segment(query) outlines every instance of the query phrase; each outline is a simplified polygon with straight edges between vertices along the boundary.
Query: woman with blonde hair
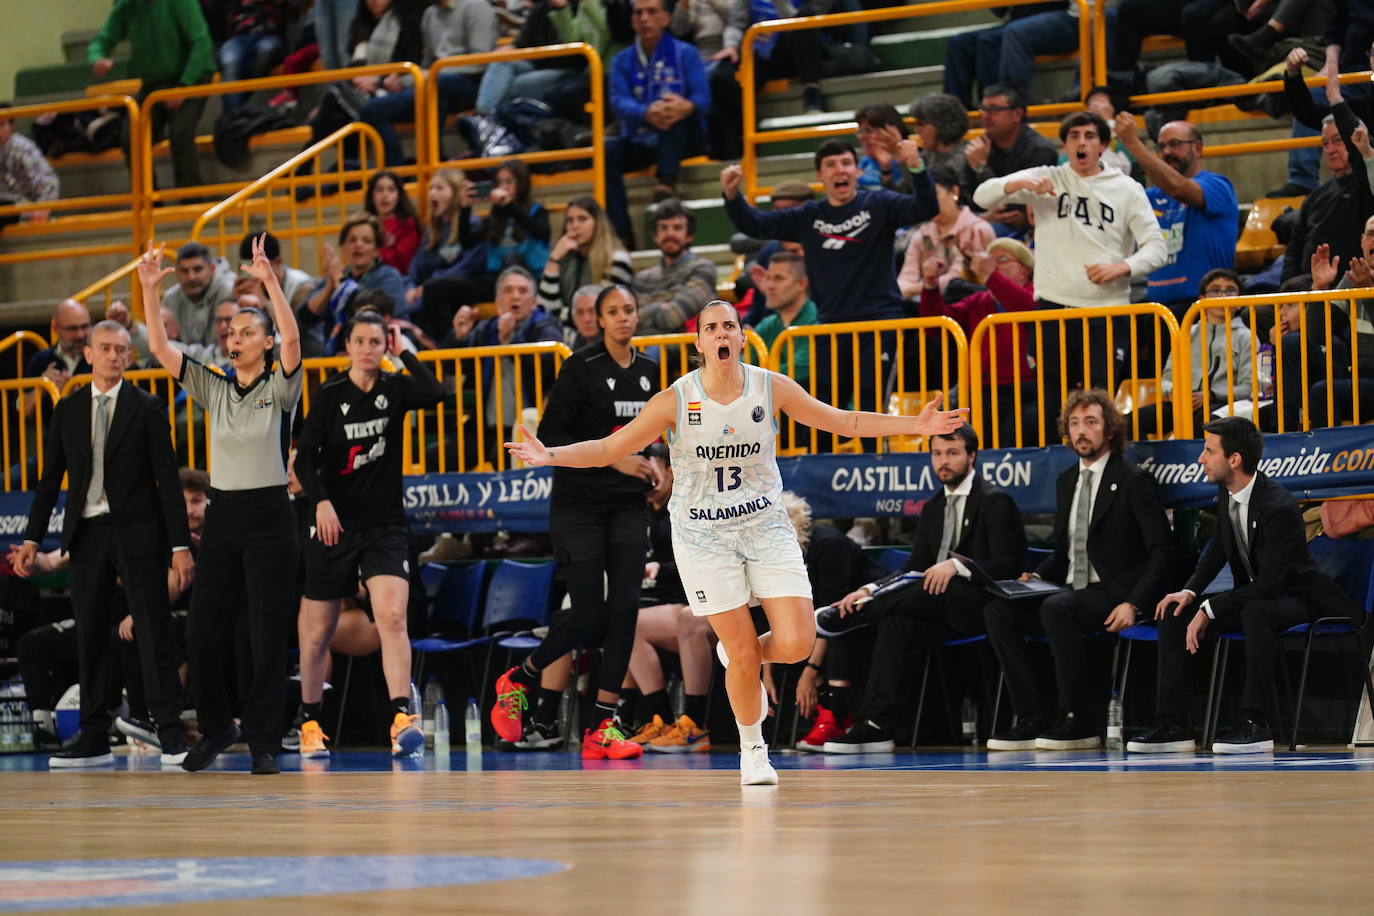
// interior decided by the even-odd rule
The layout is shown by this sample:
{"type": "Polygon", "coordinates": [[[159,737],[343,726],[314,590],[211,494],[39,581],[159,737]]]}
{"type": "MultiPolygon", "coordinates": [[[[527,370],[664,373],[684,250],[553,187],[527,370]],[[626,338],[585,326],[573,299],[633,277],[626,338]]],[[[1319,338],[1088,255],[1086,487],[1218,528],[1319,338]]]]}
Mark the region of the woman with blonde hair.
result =
{"type": "Polygon", "coordinates": [[[472,203],[472,184],[461,169],[441,169],[432,176],[427,187],[429,217],[421,246],[412,260],[406,280],[407,290],[405,296],[407,312],[421,314],[420,322],[427,333],[441,337],[448,327],[457,306],[445,281],[481,267],[474,249],[462,246],[461,212],[472,203]]]}
{"type": "Polygon", "coordinates": [[[595,197],[583,195],[570,200],[566,207],[562,233],[550,252],[539,282],[539,301],[546,311],[564,321],[568,321],[575,292],[586,284],[610,285],[615,284],[628,286],[632,281],[631,258],[620,242],[612,226],[595,197]]]}

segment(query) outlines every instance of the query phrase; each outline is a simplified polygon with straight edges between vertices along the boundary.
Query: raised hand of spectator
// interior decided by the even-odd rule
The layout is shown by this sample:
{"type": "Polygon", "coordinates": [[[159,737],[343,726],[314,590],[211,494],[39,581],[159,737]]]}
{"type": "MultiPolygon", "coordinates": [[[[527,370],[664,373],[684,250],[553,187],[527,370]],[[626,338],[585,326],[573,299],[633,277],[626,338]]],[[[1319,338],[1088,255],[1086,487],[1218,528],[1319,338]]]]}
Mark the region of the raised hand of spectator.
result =
{"type": "Polygon", "coordinates": [[[490,200],[493,207],[503,207],[507,205],[511,202],[511,195],[509,191],[502,187],[493,187],[490,194],[490,200]]]}
{"type": "Polygon", "coordinates": [[[976,171],[986,166],[991,146],[991,141],[985,134],[967,142],[964,149],[964,158],[969,167],[976,171]]]}
{"type": "Polygon", "coordinates": [[[1096,284],[1105,284],[1110,283],[1124,276],[1128,276],[1131,268],[1123,261],[1109,263],[1097,263],[1086,265],[1085,272],[1089,280],[1096,284]]]}
{"type": "Polygon", "coordinates": [[[1018,179],[1008,182],[1005,187],[1008,194],[1023,190],[1027,190],[1038,195],[1052,196],[1056,194],[1053,178],[1046,176],[1035,178],[1018,179]]]}
{"type": "Polygon", "coordinates": [[[908,169],[917,170],[921,167],[920,146],[916,141],[911,139],[901,139],[898,144],[896,156],[908,169]]]}
{"type": "Polygon", "coordinates": [[[1334,286],[1339,269],[1339,255],[1333,259],[1330,255],[1330,244],[1322,243],[1314,250],[1310,260],[1310,270],[1312,282],[1312,289],[1328,289],[1334,286]]]}
{"type": "Polygon", "coordinates": [[[109,58],[101,58],[92,63],[92,71],[94,76],[98,78],[104,77],[110,72],[113,67],[113,61],[109,58]]]}
{"type": "Polygon", "coordinates": [[[452,329],[457,339],[462,339],[471,333],[474,325],[476,312],[470,305],[464,305],[455,312],[452,321],[452,329]]]}
{"type": "Polygon", "coordinates": [[[1307,63],[1309,58],[1306,50],[1299,46],[1290,50],[1285,59],[1285,73],[1289,75],[1298,75],[1303,64],[1307,63]]]}
{"type": "Polygon", "coordinates": [[[1350,279],[1353,288],[1366,288],[1374,285],[1374,265],[1371,265],[1370,260],[1362,257],[1355,257],[1350,260],[1347,269],[1347,275],[1350,279]]]}
{"type": "Polygon", "coordinates": [[[1139,142],[1138,130],[1134,115],[1130,112],[1124,110],[1117,113],[1113,122],[1113,131],[1122,144],[1127,146],[1139,142]]]}
{"type": "Polygon", "coordinates": [[[1366,162],[1374,158],[1374,146],[1371,145],[1368,127],[1361,120],[1352,132],[1351,141],[1366,162]]]}
{"type": "Polygon", "coordinates": [[[516,317],[513,311],[508,309],[497,316],[497,323],[498,339],[501,344],[506,344],[511,338],[516,326],[516,317]]]}
{"type": "Polygon", "coordinates": [[[1328,105],[1335,105],[1343,100],[1340,78],[1340,73],[1338,69],[1333,67],[1328,69],[1325,74],[1326,78],[1325,94],[1328,105]]]}
{"type": "Polygon", "coordinates": [[[721,172],[720,177],[721,188],[726,198],[733,199],[738,195],[743,176],[742,168],[737,164],[727,165],[721,172]]]}
{"type": "Polygon", "coordinates": [[[992,256],[985,251],[981,251],[972,255],[968,260],[970,268],[975,278],[980,285],[985,285],[995,269],[995,265],[992,256]]]}

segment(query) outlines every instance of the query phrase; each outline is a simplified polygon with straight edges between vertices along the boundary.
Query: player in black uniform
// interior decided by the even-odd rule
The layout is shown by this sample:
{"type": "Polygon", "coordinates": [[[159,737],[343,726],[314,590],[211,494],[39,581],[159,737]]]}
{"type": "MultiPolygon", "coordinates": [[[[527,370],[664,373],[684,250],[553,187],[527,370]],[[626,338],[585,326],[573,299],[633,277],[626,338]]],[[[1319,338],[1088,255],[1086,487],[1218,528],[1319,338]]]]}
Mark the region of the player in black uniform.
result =
{"type": "Polygon", "coordinates": [[[356,313],[343,330],[351,369],[327,380],[316,393],[298,444],[295,473],[315,508],[311,536],[305,543],[306,578],[299,622],[301,697],[300,753],[303,757],[326,756],[325,737],[318,723],[321,703],[326,655],[338,621],[341,600],[356,593],[359,580],[366,584],[381,643],[384,676],[394,709],[391,726],[392,754],[400,757],[413,753],[424,743],[417,710],[409,709],[411,656],[406,614],[409,594],[408,540],[402,504],[401,434],[406,413],[435,406],[445,393],[432,372],[403,346],[399,331],[373,310],[356,313]],[[388,352],[403,363],[410,375],[381,371],[382,358],[388,352]]]}
{"type": "MultiPolygon", "coordinates": [[[[527,688],[539,684],[539,670],[574,648],[601,645],[603,652],[596,703],[584,712],[583,759],[641,757],[642,747],[626,739],[616,722],[616,706],[632,647],[647,544],[646,493],[660,484],[661,470],[643,455],[631,455],[601,469],[554,469],[549,522],[555,553],[568,587],[572,614],[552,628],[544,641],[521,665],[503,674],[496,683],[497,700],[490,717],[498,736],[513,742],[520,739],[527,688]]],[[[561,367],[537,430],[543,442],[559,445],[607,436],[634,418],[659,388],[659,365],[630,346],[638,324],[638,303],[633,291],[619,284],[602,290],[595,303],[603,340],[574,353],[561,367]]]]}

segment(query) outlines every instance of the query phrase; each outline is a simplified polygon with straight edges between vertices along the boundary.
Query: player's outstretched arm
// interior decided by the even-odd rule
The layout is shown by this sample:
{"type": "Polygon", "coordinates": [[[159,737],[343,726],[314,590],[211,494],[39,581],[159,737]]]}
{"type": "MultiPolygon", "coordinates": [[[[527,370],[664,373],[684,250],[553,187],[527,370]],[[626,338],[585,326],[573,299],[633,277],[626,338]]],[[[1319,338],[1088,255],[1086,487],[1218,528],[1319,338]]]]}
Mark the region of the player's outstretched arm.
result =
{"type": "Polygon", "coordinates": [[[898,435],[946,435],[964,424],[969,409],[940,410],[942,395],[937,392],[917,416],[888,415],[873,412],[843,410],[824,403],[811,396],[793,378],[773,373],[774,403],[791,418],[813,428],[848,437],[878,437],[898,435]]]}
{"type": "Polygon", "coordinates": [[[675,422],[676,410],[676,396],[671,388],[655,394],[637,417],[607,437],[548,448],[523,424],[519,426],[526,440],[522,442],[506,442],[505,446],[511,455],[531,467],[550,466],[592,468],[609,466],[616,460],[641,451],[661,436],[664,430],[675,422]]]}

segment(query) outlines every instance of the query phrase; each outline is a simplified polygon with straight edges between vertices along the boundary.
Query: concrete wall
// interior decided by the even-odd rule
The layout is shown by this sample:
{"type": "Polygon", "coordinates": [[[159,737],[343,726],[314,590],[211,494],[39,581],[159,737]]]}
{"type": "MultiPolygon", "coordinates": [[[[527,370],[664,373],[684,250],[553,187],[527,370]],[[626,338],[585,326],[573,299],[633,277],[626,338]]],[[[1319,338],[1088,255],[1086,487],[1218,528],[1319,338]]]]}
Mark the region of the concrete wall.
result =
{"type": "Polygon", "coordinates": [[[0,97],[11,99],[14,92],[14,77],[16,72],[27,67],[54,65],[64,62],[61,37],[64,32],[81,29],[98,29],[112,8],[112,0],[62,0],[46,4],[23,3],[18,0],[11,0],[0,36],[0,97]]]}

